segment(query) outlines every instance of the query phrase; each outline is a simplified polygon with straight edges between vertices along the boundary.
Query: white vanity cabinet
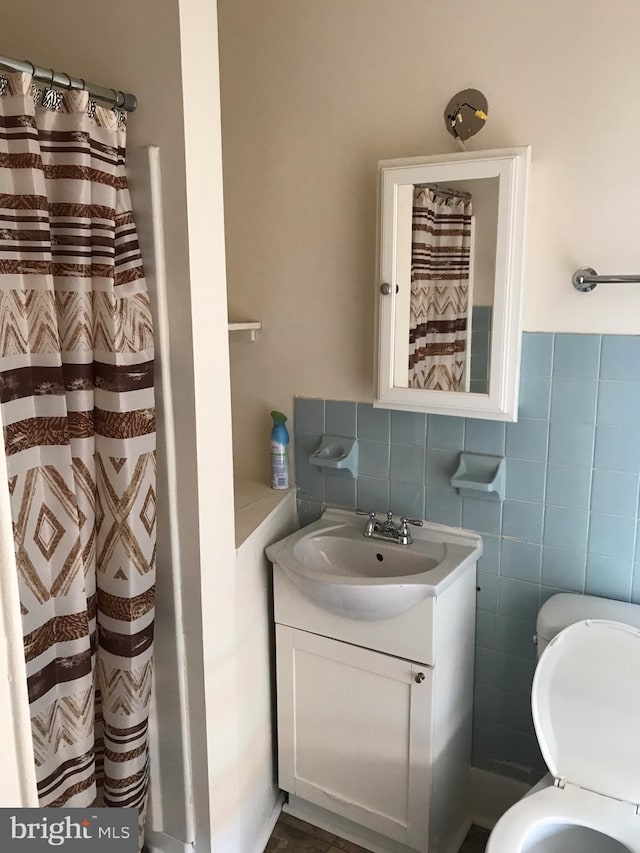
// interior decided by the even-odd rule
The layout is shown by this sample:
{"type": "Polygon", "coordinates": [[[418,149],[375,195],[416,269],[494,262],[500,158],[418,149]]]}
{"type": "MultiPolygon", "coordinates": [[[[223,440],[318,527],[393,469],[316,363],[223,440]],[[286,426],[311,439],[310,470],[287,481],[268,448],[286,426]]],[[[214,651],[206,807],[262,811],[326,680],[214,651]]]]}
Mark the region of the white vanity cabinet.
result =
{"type": "Polygon", "coordinates": [[[432,672],[430,668],[278,624],[276,636],[277,649],[280,786],[303,799],[397,841],[421,850],[427,831],[431,754],[432,672]]]}
{"type": "Polygon", "coordinates": [[[457,853],[471,824],[468,797],[470,763],[476,576],[476,564],[472,561],[441,594],[425,598],[404,612],[382,620],[349,619],[323,609],[307,598],[279,565],[274,566],[277,687],[279,786],[290,795],[286,811],[380,853],[457,853]]]}

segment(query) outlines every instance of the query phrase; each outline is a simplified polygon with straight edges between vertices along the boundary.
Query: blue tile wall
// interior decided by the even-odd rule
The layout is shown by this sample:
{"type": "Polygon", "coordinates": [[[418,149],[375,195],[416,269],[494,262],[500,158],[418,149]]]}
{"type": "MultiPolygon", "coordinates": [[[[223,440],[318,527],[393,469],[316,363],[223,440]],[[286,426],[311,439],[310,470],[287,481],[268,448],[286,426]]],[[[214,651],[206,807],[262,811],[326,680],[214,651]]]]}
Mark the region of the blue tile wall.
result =
{"type": "Polygon", "coordinates": [[[483,534],[485,552],[478,565],[474,765],[533,783],[545,769],[531,722],[529,695],[535,659],[534,634],[537,611],[544,601],[559,591],[584,593],[640,603],[640,527],[637,514],[640,485],[640,336],[614,336],[526,333],[523,337],[519,421],[513,424],[373,409],[370,405],[300,398],[295,399],[295,445],[300,519],[305,524],[318,517],[326,505],[401,513],[455,526],[465,526],[483,534]],[[507,462],[506,499],[501,505],[460,497],[448,482],[463,449],[506,455],[507,462]],[[308,458],[324,430],[360,438],[361,467],[356,481],[326,475],[309,468],[308,458]]]}

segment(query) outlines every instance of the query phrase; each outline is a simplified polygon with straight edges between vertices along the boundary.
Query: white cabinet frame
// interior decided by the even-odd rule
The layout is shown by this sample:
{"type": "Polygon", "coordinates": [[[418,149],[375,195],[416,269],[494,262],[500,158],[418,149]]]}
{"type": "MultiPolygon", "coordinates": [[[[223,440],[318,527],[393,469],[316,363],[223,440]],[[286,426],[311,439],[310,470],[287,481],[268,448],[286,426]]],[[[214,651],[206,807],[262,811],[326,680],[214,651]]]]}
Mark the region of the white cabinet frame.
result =
{"type": "Polygon", "coordinates": [[[528,177],[531,154],[530,146],[517,148],[385,161],[379,162],[379,239],[378,268],[375,285],[376,323],[376,366],[374,407],[430,412],[446,415],[509,421],[517,421],[524,280],[524,254],[528,177]],[[396,286],[398,251],[398,201],[400,188],[421,183],[462,181],[495,177],[499,178],[496,263],[488,394],[416,389],[394,386],[396,286]],[[391,285],[389,294],[381,293],[381,284],[391,285]]]}

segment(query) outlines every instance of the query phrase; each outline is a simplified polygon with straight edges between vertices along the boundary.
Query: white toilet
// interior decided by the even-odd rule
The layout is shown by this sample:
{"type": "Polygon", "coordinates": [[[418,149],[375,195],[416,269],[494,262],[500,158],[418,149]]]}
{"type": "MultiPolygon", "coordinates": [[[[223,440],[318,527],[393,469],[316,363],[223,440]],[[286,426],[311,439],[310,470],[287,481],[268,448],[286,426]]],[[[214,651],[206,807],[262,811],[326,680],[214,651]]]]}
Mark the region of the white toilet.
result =
{"type": "Polygon", "coordinates": [[[498,821],[490,836],[486,853],[640,853],[640,606],[588,596],[560,594],[550,599],[540,610],[537,624],[539,661],[532,686],[532,710],[537,737],[550,773],[498,821]]]}

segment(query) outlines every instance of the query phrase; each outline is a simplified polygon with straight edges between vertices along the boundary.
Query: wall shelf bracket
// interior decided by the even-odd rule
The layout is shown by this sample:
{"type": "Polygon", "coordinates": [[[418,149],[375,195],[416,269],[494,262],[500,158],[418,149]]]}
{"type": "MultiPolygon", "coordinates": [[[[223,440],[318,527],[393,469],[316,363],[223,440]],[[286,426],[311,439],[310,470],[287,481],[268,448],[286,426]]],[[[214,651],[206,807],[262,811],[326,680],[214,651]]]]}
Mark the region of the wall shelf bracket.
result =
{"type": "Polygon", "coordinates": [[[251,341],[255,341],[257,333],[262,327],[262,323],[259,321],[247,321],[243,322],[228,322],[228,332],[245,331],[249,331],[251,341]]]}

